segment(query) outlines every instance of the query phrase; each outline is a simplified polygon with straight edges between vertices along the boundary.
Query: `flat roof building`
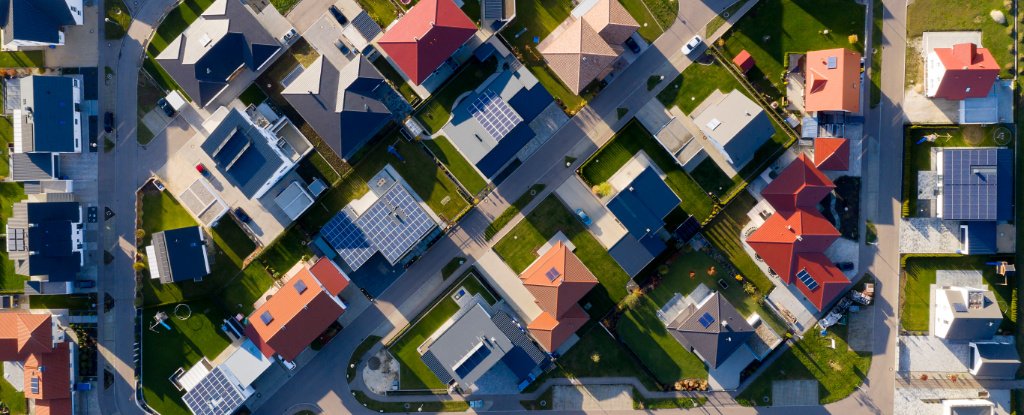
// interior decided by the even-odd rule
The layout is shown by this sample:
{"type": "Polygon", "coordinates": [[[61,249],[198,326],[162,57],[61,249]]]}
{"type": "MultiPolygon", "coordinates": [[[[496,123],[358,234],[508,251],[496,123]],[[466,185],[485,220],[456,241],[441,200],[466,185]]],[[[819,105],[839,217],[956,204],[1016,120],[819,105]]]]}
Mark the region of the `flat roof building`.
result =
{"type": "Polygon", "coordinates": [[[1003,316],[992,292],[988,290],[975,287],[955,286],[942,286],[936,288],[934,297],[935,301],[933,312],[933,332],[935,336],[949,340],[969,341],[974,340],[990,340],[996,333],[1002,321],[1003,316]]]}
{"type": "Polygon", "coordinates": [[[28,276],[34,281],[63,282],[68,283],[75,280],[84,264],[83,217],[80,203],[73,201],[52,201],[48,202],[18,202],[13,205],[13,214],[6,224],[7,250],[10,258],[14,263],[15,273],[28,276]]]}
{"type": "Polygon", "coordinates": [[[2,36],[0,45],[4,51],[15,50],[40,49],[47,47],[64,45],[66,39],[62,27],[69,26],[82,25],[84,21],[83,13],[84,9],[82,0],[7,0],[0,2],[0,32],[2,36]]]}
{"type": "Polygon", "coordinates": [[[1013,153],[1009,148],[939,148],[934,158],[935,170],[941,178],[936,204],[936,216],[944,219],[970,221],[1001,221],[1013,219],[1013,153]]]}
{"type": "Polygon", "coordinates": [[[198,281],[211,272],[207,250],[205,232],[198,226],[187,227],[157,232],[151,235],[151,245],[147,246],[146,250],[151,278],[158,280],[163,284],[187,281],[198,281]]]}

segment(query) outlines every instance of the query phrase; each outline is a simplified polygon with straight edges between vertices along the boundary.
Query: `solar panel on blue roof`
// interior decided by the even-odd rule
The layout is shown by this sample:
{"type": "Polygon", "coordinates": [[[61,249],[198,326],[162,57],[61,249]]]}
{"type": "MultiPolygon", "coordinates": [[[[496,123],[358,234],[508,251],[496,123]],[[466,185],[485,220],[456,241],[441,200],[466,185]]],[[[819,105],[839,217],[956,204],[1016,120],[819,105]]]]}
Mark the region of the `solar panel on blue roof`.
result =
{"type": "Polygon", "coordinates": [[[818,284],[814,278],[805,270],[807,269],[803,269],[798,272],[797,276],[799,280],[805,284],[809,290],[813,291],[818,288],[818,284]]]}
{"type": "Polygon", "coordinates": [[[699,319],[698,321],[704,328],[708,328],[709,327],[714,323],[715,319],[710,313],[705,312],[699,319]]]}
{"type": "Polygon", "coordinates": [[[490,89],[485,89],[478,97],[470,107],[470,112],[473,116],[495,140],[500,141],[502,139],[523,120],[515,110],[499,96],[490,89]]]}
{"type": "Polygon", "coordinates": [[[364,232],[351,219],[344,210],[336,215],[321,228],[320,234],[339,254],[348,266],[356,270],[376,252],[376,248],[368,241],[364,232]]]}
{"type": "Polygon", "coordinates": [[[365,235],[390,263],[395,264],[424,236],[437,225],[434,222],[413,197],[402,185],[396,185],[386,193],[357,220],[365,235]]]}
{"type": "Polygon", "coordinates": [[[482,345],[477,349],[461,363],[453,369],[459,377],[465,377],[471,372],[490,355],[491,351],[488,347],[482,345]]]}

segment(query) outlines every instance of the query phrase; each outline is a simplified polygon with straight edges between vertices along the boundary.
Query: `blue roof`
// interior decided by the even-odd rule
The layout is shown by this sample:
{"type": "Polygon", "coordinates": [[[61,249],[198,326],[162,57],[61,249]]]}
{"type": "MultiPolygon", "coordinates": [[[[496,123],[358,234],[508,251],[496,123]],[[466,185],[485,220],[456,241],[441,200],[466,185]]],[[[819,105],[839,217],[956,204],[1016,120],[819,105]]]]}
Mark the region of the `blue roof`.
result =
{"type": "Polygon", "coordinates": [[[609,253],[626,273],[631,276],[635,276],[654,259],[654,255],[642,243],[632,236],[627,234],[613,246],[609,249],[609,253]]]}
{"type": "Polygon", "coordinates": [[[531,372],[537,368],[537,364],[525,350],[518,346],[513,346],[514,347],[504,355],[501,360],[515,375],[518,382],[528,378],[531,372]]]}
{"type": "Polygon", "coordinates": [[[508,102],[520,115],[526,124],[534,119],[549,105],[553,102],[553,98],[547,90],[538,83],[531,89],[523,89],[516,93],[508,102]]]}
{"type": "Polygon", "coordinates": [[[942,218],[953,220],[998,221],[1013,219],[1013,152],[1006,148],[945,148],[942,155],[943,160],[942,218]]]}
{"type": "Polygon", "coordinates": [[[81,267],[81,252],[75,252],[74,248],[81,248],[72,245],[71,233],[76,223],[81,222],[80,204],[76,202],[48,202],[44,203],[28,203],[26,211],[28,230],[28,248],[31,253],[28,259],[28,268],[31,275],[47,275],[49,281],[73,281],[81,267]]]}
{"type": "Polygon", "coordinates": [[[204,243],[201,234],[201,229],[197,226],[162,231],[166,244],[167,256],[173,281],[188,281],[197,279],[207,275],[207,260],[204,243]]]}
{"type": "Polygon", "coordinates": [[[493,148],[481,160],[476,163],[477,168],[487,177],[491,178],[497,174],[522,148],[527,143],[536,135],[527,123],[521,123],[514,128],[493,148]]]}
{"type": "Polygon", "coordinates": [[[976,255],[993,254],[997,252],[997,237],[996,223],[993,221],[981,221],[968,224],[968,235],[967,248],[970,255],[976,255]]]}
{"type": "Polygon", "coordinates": [[[630,235],[640,240],[650,233],[655,232],[664,226],[663,219],[674,209],[679,206],[680,200],[675,194],[664,182],[653,168],[648,167],[635,178],[628,188],[622,190],[606,205],[626,228],[630,235]]]}
{"type": "Polygon", "coordinates": [[[74,112],[73,79],[69,77],[53,76],[32,76],[33,116],[36,121],[34,125],[34,151],[41,152],[75,152],[74,128],[80,128],[74,124],[74,112]]]}
{"type": "Polygon", "coordinates": [[[75,21],[65,0],[7,0],[0,2],[2,10],[4,37],[8,40],[23,40],[57,44],[59,40],[59,30],[62,25],[74,25],[75,21]]]}

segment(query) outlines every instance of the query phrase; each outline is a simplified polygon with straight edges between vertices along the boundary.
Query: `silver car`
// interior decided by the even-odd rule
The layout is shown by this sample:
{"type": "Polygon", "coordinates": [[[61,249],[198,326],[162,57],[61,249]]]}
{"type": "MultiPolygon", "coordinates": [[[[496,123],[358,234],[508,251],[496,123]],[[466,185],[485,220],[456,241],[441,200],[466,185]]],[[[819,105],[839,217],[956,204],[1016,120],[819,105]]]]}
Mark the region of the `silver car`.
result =
{"type": "Polygon", "coordinates": [[[689,55],[692,52],[701,44],[703,40],[700,35],[696,35],[680,49],[685,55],[689,55]]]}

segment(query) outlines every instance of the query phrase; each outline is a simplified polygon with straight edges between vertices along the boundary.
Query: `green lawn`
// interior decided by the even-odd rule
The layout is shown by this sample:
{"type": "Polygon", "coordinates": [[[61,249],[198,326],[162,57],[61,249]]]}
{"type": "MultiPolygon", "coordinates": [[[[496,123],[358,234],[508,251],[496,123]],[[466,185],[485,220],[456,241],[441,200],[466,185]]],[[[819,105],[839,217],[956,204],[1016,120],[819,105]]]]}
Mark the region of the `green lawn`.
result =
{"type": "Polygon", "coordinates": [[[657,304],[647,296],[642,296],[638,301],[637,305],[623,313],[616,326],[619,338],[624,342],[653,374],[661,385],[671,385],[681,379],[705,379],[708,372],[703,361],[684,347],[671,335],[658,317],[657,312],[662,304],[657,304]]]}
{"type": "MultiPolygon", "coordinates": [[[[0,260],[3,264],[0,270],[0,292],[9,293],[19,293],[24,291],[24,282],[29,279],[25,276],[15,274],[14,263],[10,259],[5,249],[0,252],[0,260]]],[[[6,226],[7,221],[13,214],[13,204],[26,198],[22,184],[21,183],[0,183],[0,226],[6,226]]]]}
{"type": "MultiPolygon", "coordinates": [[[[1012,77],[1012,70],[1007,70],[1005,65],[1014,63],[1010,48],[1013,43],[1014,37],[1006,32],[1006,25],[998,24],[990,18],[989,12],[993,10],[1002,10],[1012,26],[1013,15],[1007,11],[1003,0],[916,0],[907,7],[907,41],[911,42],[921,37],[923,32],[928,31],[980,30],[982,34],[982,45],[989,49],[998,64],[1002,67],[1001,77],[1006,78],[1012,77]]],[[[907,73],[908,79],[913,75],[920,80],[923,75],[907,73]]],[[[920,60],[919,53],[915,52],[915,59],[920,60]]]]}
{"type": "Polygon", "coordinates": [[[145,231],[145,236],[138,242],[142,246],[149,245],[152,234],[161,231],[198,225],[197,223],[184,207],[166,191],[160,192],[151,187],[147,187],[142,193],[142,200],[141,229],[145,231]]]}
{"type": "Polygon", "coordinates": [[[573,6],[572,2],[552,0],[525,0],[516,2],[516,11],[517,17],[502,31],[501,36],[515,49],[516,55],[531,71],[548,92],[559,102],[568,113],[574,114],[585,105],[586,101],[568,89],[549,68],[537,49],[537,43],[533,42],[534,37],[544,39],[564,20],[569,16],[573,6]]]}
{"type": "Polygon", "coordinates": [[[985,265],[993,258],[985,256],[955,256],[951,257],[906,257],[905,277],[902,281],[900,323],[904,331],[927,332],[929,327],[930,285],[936,283],[936,270],[982,270],[984,281],[992,291],[1000,308],[1007,317],[1003,321],[1001,329],[1014,332],[1016,313],[1008,313],[1013,289],[1013,285],[997,285],[996,282],[1001,282],[1001,277],[996,275],[994,266],[985,265]]]}
{"type": "Polygon", "coordinates": [[[678,13],[679,6],[675,0],[619,0],[623,5],[636,20],[640,25],[638,32],[645,40],[651,43],[673,24],[678,13]]]}
{"type": "Polygon", "coordinates": [[[873,36],[872,34],[873,52],[871,70],[870,102],[871,108],[875,108],[880,104],[882,92],[881,87],[882,49],[883,31],[884,5],[883,0],[872,0],[873,6],[873,20],[872,24],[873,36]]]}
{"type": "MultiPolygon", "coordinates": [[[[363,392],[358,390],[353,392],[353,396],[368,409],[382,413],[389,413],[402,412],[407,413],[414,408],[418,411],[437,412],[466,412],[469,408],[469,404],[463,400],[428,401],[422,402],[385,402],[377,401],[371,398],[363,392]]],[[[306,415],[300,412],[299,415],[306,415]]]]}
{"type": "Polygon", "coordinates": [[[659,390],[656,382],[648,373],[644,371],[641,364],[619,343],[595,322],[591,322],[576,332],[580,339],[565,355],[560,357],[556,363],[556,368],[538,378],[532,385],[541,385],[548,378],[617,377],[635,377],[650,390],[659,390]]]}
{"type": "Polygon", "coordinates": [[[442,268],[441,273],[443,279],[447,279],[452,275],[465,263],[466,259],[465,257],[454,257],[442,268]]]}
{"type": "Polygon", "coordinates": [[[816,379],[820,382],[819,391],[820,404],[825,404],[838,401],[848,396],[865,381],[871,360],[871,354],[854,352],[849,349],[846,339],[846,326],[837,325],[830,328],[827,336],[822,337],[813,330],[794,343],[737,397],[737,401],[745,405],[766,405],[762,399],[767,396],[771,402],[771,385],[773,380],[816,379]],[[830,339],[836,339],[836,348],[832,350],[830,339]]]}
{"type": "Polygon", "coordinates": [[[143,69],[162,91],[167,92],[177,90],[186,100],[191,101],[191,98],[177,83],[156,61],[154,55],[149,54],[147,52],[147,56],[143,63],[143,69]]]}
{"type": "MultiPolygon", "coordinates": [[[[289,269],[305,255],[313,255],[307,246],[300,227],[298,226],[293,226],[279,237],[268,247],[262,251],[259,260],[273,275],[281,275],[289,269]]],[[[323,208],[317,204],[310,208],[323,208]]]]}
{"type": "MultiPolygon", "coordinates": [[[[7,116],[0,116],[0,144],[5,148],[12,144],[14,139],[13,134],[13,125],[11,117],[7,116]]],[[[9,152],[0,156],[0,178],[6,178],[10,171],[10,156],[9,152]]]]}
{"type": "Polygon", "coordinates": [[[315,151],[305,157],[295,169],[303,179],[309,182],[316,178],[320,178],[329,186],[335,185],[341,181],[341,176],[327,161],[319,151],[315,151]]]}
{"type": "Polygon", "coordinates": [[[742,84],[716,61],[710,65],[698,64],[691,64],[675,79],[658,94],[659,101],[667,108],[678,106],[685,114],[689,114],[701,104],[714,90],[720,90],[724,93],[734,90],[743,90],[742,84]]]}
{"type": "Polygon", "coordinates": [[[104,2],[105,14],[105,38],[109,40],[120,39],[125,35],[132,19],[127,8],[122,0],[110,0],[104,2]]]}
{"type": "Polygon", "coordinates": [[[149,46],[149,50],[155,56],[188,27],[191,23],[197,19],[202,12],[212,4],[215,0],[183,0],[178,6],[171,10],[157,28],[149,46]]]}
{"type": "Polygon", "coordinates": [[[464,0],[463,4],[461,8],[471,20],[475,22],[479,27],[481,16],[481,0],[464,0]]]}
{"type": "MultiPolygon", "coordinates": [[[[742,179],[738,176],[731,178],[727,176],[713,159],[708,157],[694,168],[690,173],[691,177],[705,190],[714,193],[717,197],[721,198],[727,194],[734,186],[742,183],[742,179]]],[[[751,162],[756,163],[756,161],[751,162]]]]}
{"type": "Polygon", "coordinates": [[[773,288],[773,284],[755,263],[751,256],[744,249],[742,243],[745,236],[741,235],[743,227],[750,221],[746,214],[758,202],[747,192],[742,192],[731,201],[732,202],[706,226],[702,229],[702,234],[720,250],[726,256],[745,278],[749,279],[761,292],[766,294],[773,288]]]}
{"type": "Polygon", "coordinates": [[[439,136],[430,140],[423,140],[424,144],[431,150],[436,158],[444,164],[467,190],[474,195],[479,195],[487,186],[487,182],[480,174],[473,165],[469,163],[447,138],[443,136],[439,136]]]}
{"type": "Polygon", "coordinates": [[[271,4],[283,15],[287,14],[287,13],[298,4],[300,0],[270,0],[271,4]]]}
{"type": "Polygon", "coordinates": [[[479,86],[494,73],[497,66],[497,60],[492,57],[481,63],[474,59],[464,64],[459,72],[448,79],[447,83],[434,93],[416,112],[417,117],[431,133],[437,132],[447,123],[451,116],[451,111],[455,104],[456,99],[465,93],[473,90],[479,86]]]}
{"type": "Polygon", "coordinates": [[[244,260],[249,255],[255,250],[256,246],[252,240],[232,217],[226,216],[221,219],[217,225],[213,227],[211,233],[213,238],[216,243],[233,263],[237,266],[241,267],[244,260]]]}
{"type": "Polygon", "coordinates": [[[748,72],[748,76],[761,92],[770,94],[773,99],[781,97],[785,89],[781,75],[785,67],[784,62],[786,54],[841,47],[852,48],[859,52],[863,51],[863,36],[865,11],[864,6],[849,0],[761,0],[724,37],[727,56],[731,58],[746,49],[756,61],[756,67],[748,72]],[[851,45],[848,40],[850,34],[859,35],[858,43],[851,45]],[[829,35],[822,34],[824,30],[829,30],[829,35]]]}
{"type": "MultiPolygon", "coordinates": [[[[27,403],[23,392],[19,392],[4,378],[0,383],[0,402],[8,407],[11,415],[20,415],[27,414],[27,403]]],[[[3,368],[0,366],[0,376],[3,376],[3,368]]]]}
{"type": "Polygon", "coordinates": [[[94,309],[97,302],[95,294],[89,295],[86,294],[82,295],[33,295],[29,296],[29,307],[32,309],[58,309],[81,310],[87,310],[94,309]]]}
{"type": "Polygon", "coordinates": [[[630,277],[564,205],[554,195],[550,195],[527,214],[525,218],[494,246],[494,251],[519,275],[537,258],[537,249],[561,230],[576,247],[575,253],[593,274],[598,278],[600,285],[593,288],[580,303],[592,305],[588,311],[591,316],[601,317],[627,294],[625,286],[630,277]]]}
{"type": "Polygon", "coordinates": [[[369,16],[383,28],[385,28],[395,20],[397,19],[399,10],[397,6],[390,0],[357,0],[357,3],[367,12],[369,16]]]}
{"type": "Polygon", "coordinates": [[[267,99],[267,95],[262,90],[255,82],[239,95],[239,99],[245,106],[252,105],[257,105],[261,103],[267,99]]]}
{"type": "Polygon", "coordinates": [[[461,287],[465,288],[469,293],[475,294],[480,293],[489,304],[494,304],[496,300],[495,296],[486,289],[473,273],[469,271],[464,279],[453,285],[453,288],[437,299],[434,306],[423,314],[398,338],[387,347],[400,363],[401,375],[401,389],[441,389],[445,387],[423,361],[417,349],[427,338],[435,332],[459,310],[459,306],[450,296],[461,287]]]}
{"type": "Polygon", "coordinates": [[[394,88],[411,104],[416,105],[421,99],[415,91],[396,69],[382,56],[378,56],[372,63],[391,85],[394,88]]]}
{"type": "Polygon", "coordinates": [[[0,52],[0,68],[45,67],[45,56],[43,51],[10,51],[8,52],[0,52]]]}
{"type": "Polygon", "coordinates": [[[507,225],[510,220],[530,203],[534,200],[537,195],[544,190],[545,184],[534,184],[522,195],[507,208],[489,224],[484,233],[487,240],[490,240],[507,225]]]}
{"type": "Polygon", "coordinates": [[[675,161],[672,157],[640,123],[634,120],[628,123],[611,140],[595,153],[580,167],[580,174],[584,181],[592,186],[606,182],[638,151],[643,150],[666,175],[666,182],[681,199],[681,208],[701,222],[710,217],[714,203],[697,182],[692,179],[675,161]]]}

